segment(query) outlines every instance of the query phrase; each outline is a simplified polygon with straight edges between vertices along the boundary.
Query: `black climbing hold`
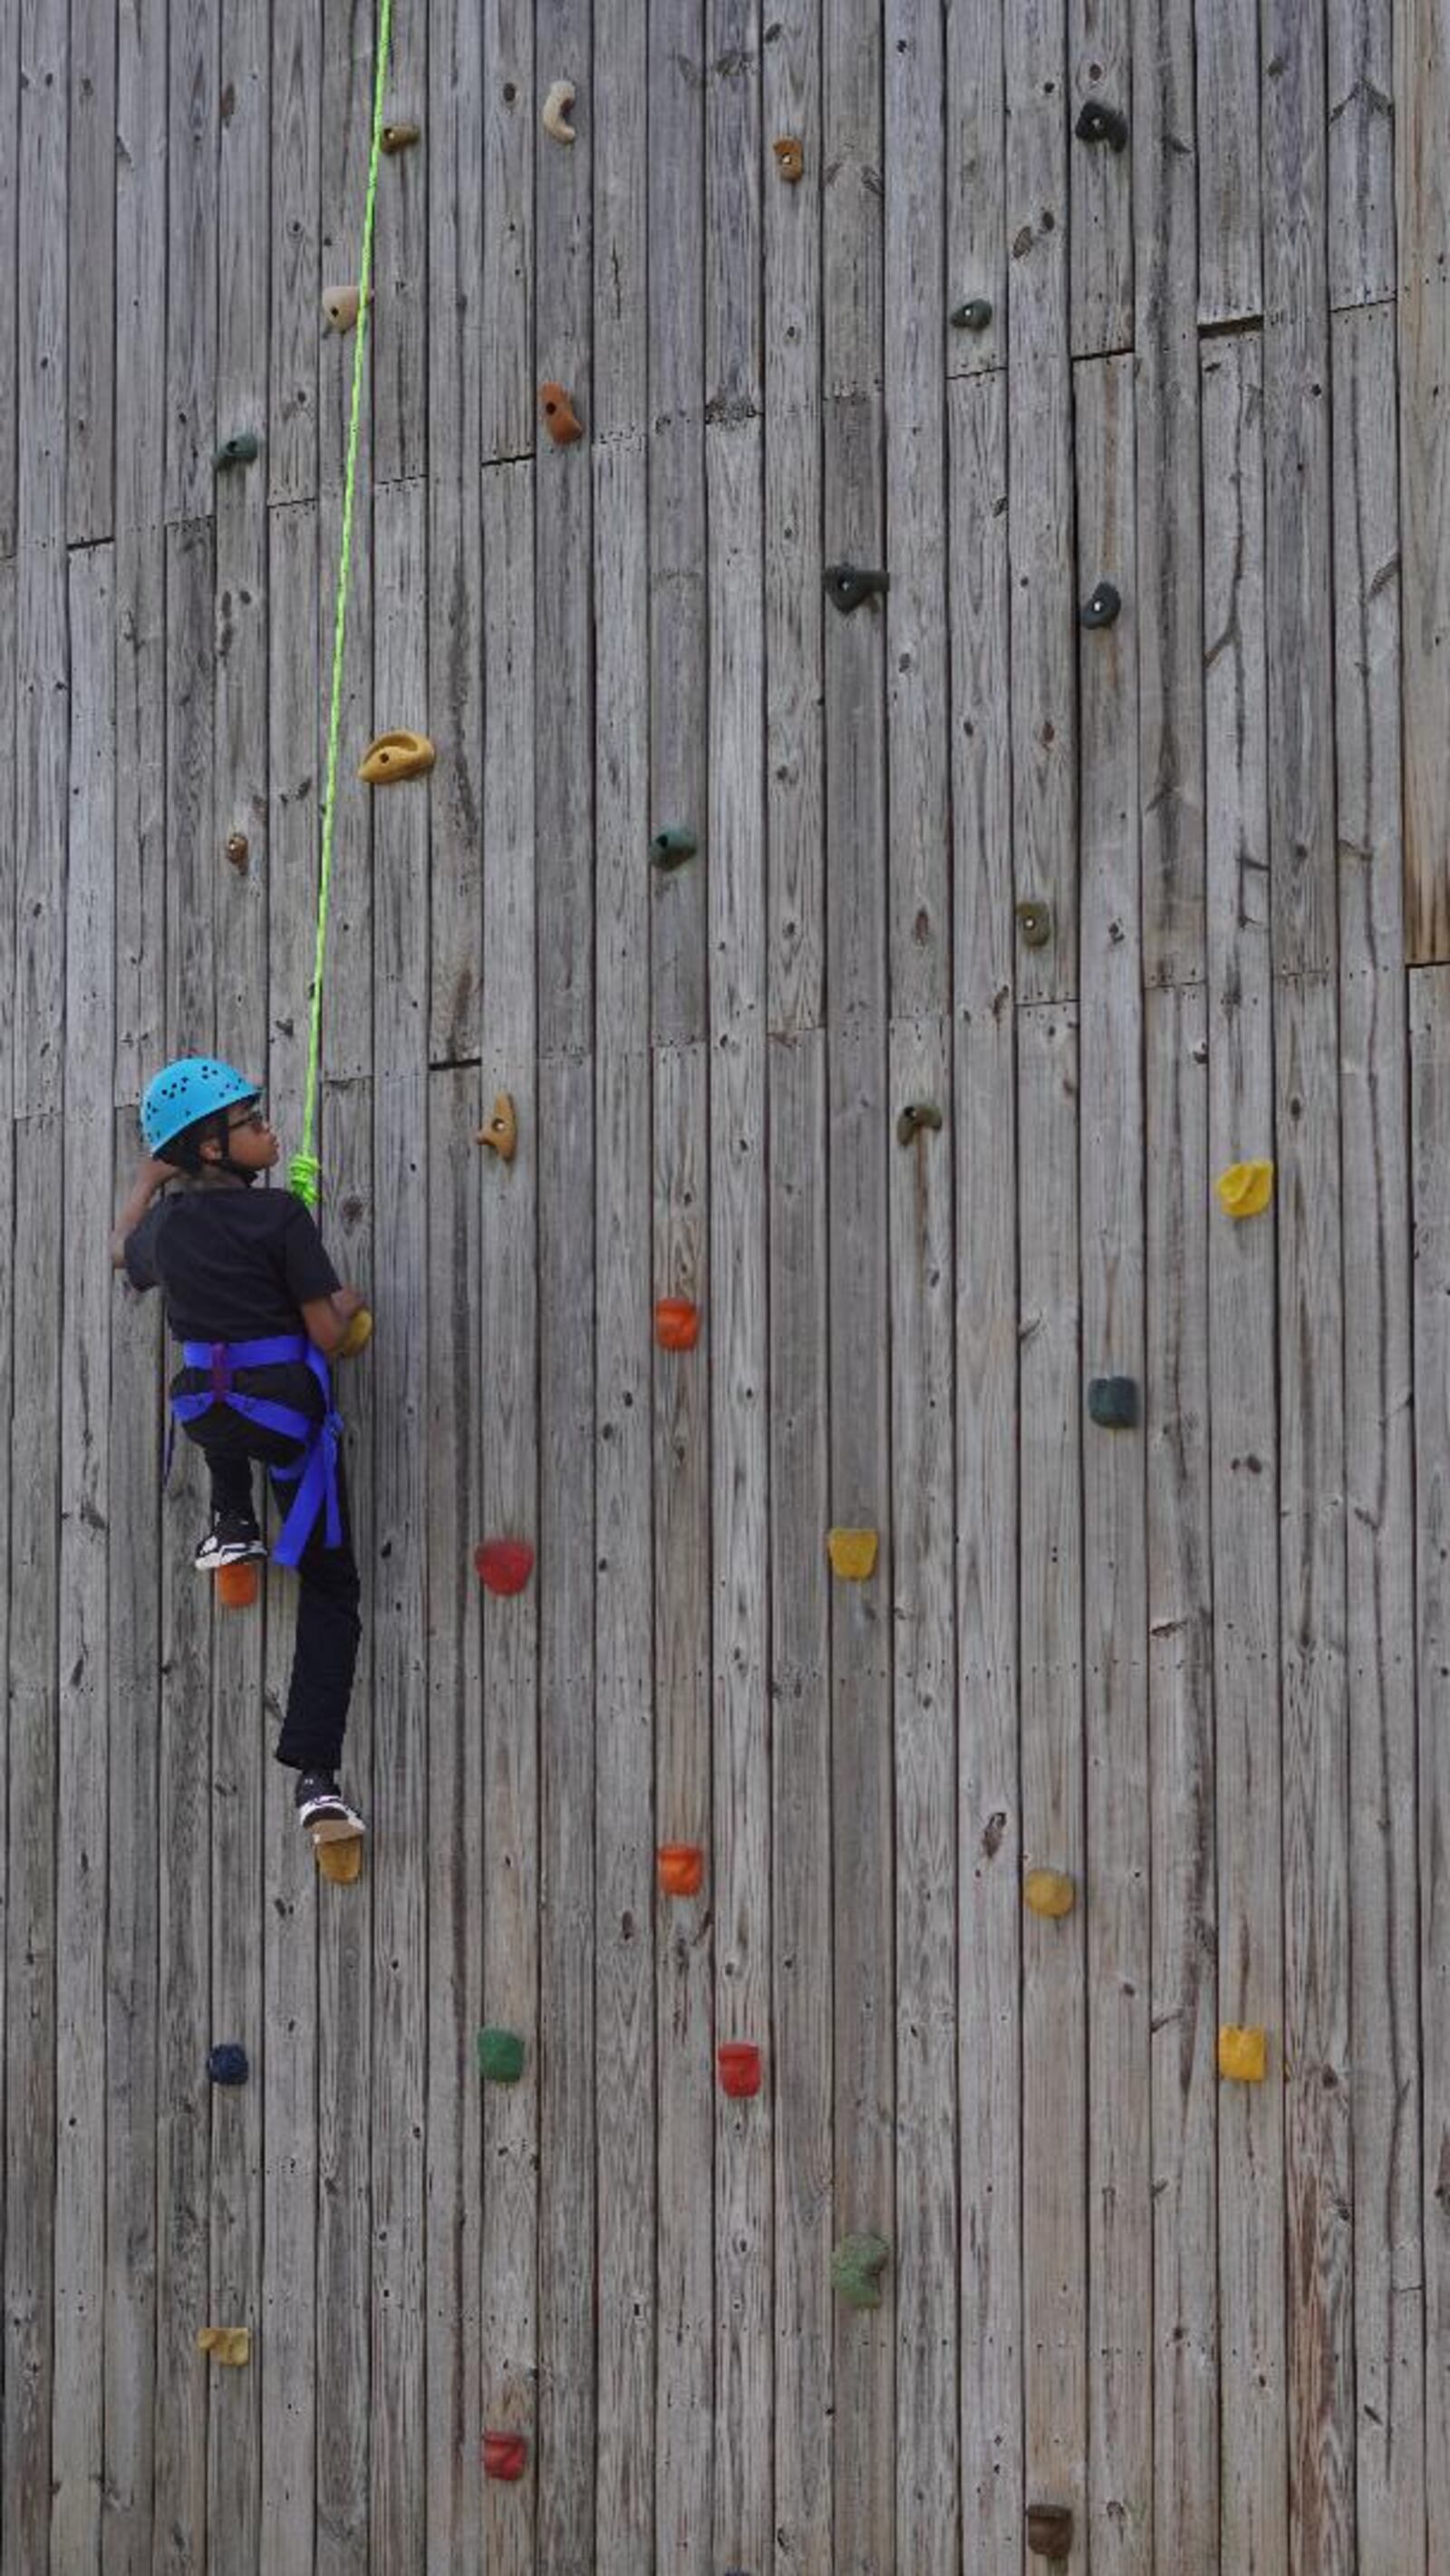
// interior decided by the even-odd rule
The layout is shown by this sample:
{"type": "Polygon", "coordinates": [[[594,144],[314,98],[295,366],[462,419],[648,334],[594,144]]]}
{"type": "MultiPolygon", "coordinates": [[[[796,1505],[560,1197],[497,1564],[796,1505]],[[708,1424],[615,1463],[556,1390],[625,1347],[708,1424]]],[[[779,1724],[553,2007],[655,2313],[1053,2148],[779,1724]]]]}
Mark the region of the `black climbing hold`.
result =
{"type": "Polygon", "coordinates": [[[843,614],[851,612],[870,596],[884,594],[889,586],[889,576],[883,571],[865,570],[844,562],[827,567],[824,576],[826,589],[834,604],[843,614]]]}
{"type": "Polygon", "coordinates": [[[1114,152],[1122,152],[1128,138],[1128,123],[1122,111],[1097,98],[1089,98],[1084,102],[1074,129],[1078,139],[1089,144],[1108,143],[1114,152]]]}
{"type": "Polygon", "coordinates": [[[1017,902],[1016,916],[1024,944],[1030,948],[1044,947],[1051,938],[1052,924],[1051,907],[1045,902],[1033,898],[1017,902]]]}
{"type": "Polygon", "coordinates": [[[656,832],[651,841],[650,854],[652,864],[659,868],[672,869],[697,853],[698,843],[693,833],[685,826],[667,826],[656,832]]]}
{"type": "Polygon", "coordinates": [[[1096,585],[1090,597],[1080,611],[1080,622],[1086,628],[1100,628],[1109,626],[1115,622],[1121,610],[1121,594],[1111,582],[1103,580],[1096,585]]]}
{"type": "Polygon", "coordinates": [[[953,326],[976,332],[984,331],[992,321],[993,307],[988,299],[977,297],[963,302],[951,311],[950,320],[953,326]]]}
{"type": "Polygon", "coordinates": [[[908,1103],[902,1108],[896,1124],[897,1141],[903,1145],[909,1144],[917,1133],[922,1129],[940,1130],[943,1122],[941,1110],[932,1103],[908,1103]]]}
{"type": "Polygon", "coordinates": [[[242,432],[233,435],[224,442],[217,452],[216,465],[218,472],[256,461],[260,451],[260,443],[256,433],[242,432]]]}
{"type": "Polygon", "coordinates": [[[208,2075],[214,2084],[225,2086],[237,2086],[246,2082],[249,2070],[245,2048],[237,2043],[220,2043],[212,2047],[208,2056],[208,2075]]]}
{"type": "Polygon", "coordinates": [[[1091,1420],[1101,1427],[1112,1429],[1136,1428],[1139,1417],[1138,1390],[1136,1381],[1126,1375],[1091,1379],[1088,1388],[1088,1409],[1091,1420]]]}

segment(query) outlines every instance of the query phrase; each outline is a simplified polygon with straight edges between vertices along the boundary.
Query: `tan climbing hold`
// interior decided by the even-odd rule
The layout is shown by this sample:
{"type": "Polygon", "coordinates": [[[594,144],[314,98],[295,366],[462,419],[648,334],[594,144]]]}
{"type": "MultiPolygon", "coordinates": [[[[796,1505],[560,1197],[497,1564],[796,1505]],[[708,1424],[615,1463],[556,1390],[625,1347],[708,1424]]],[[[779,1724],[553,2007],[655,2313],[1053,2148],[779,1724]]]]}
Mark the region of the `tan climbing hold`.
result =
{"type": "Polygon", "coordinates": [[[1024,1900],[1029,1910],[1041,1917],[1059,1919],[1071,1912],[1075,1902],[1075,1882],[1068,1873],[1040,1867],[1030,1870],[1025,1876],[1023,1890],[1024,1900]]]}
{"type": "Polygon", "coordinates": [[[425,774],[435,765],[435,749],[429,737],[406,729],[399,729],[379,734],[370,745],[357,773],[365,784],[380,786],[403,782],[425,774]]]}
{"type": "Polygon", "coordinates": [[[793,184],[801,181],[804,165],[803,146],[799,138],[792,136],[781,136],[773,142],[772,149],[782,181],[793,184]]]}
{"type": "Polygon", "coordinates": [[[323,1878],[334,1884],[354,1884],[361,1875],[364,1841],[363,1835],[353,1834],[344,1840],[322,1840],[316,1830],[313,1835],[314,1852],[318,1869],[323,1878]]]}
{"type": "Polygon", "coordinates": [[[553,380],[547,380],[540,385],[540,400],[549,434],[556,444],[565,445],[577,442],[583,437],[583,429],[563,385],[553,380]]]}
{"type": "Polygon", "coordinates": [[[349,1358],[357,1357],[367,1346],[373,1333],[373,1320],[370,1310],[360,1306],[350,1319],[338,1347],[337,1356],[349,1358]]]}
{"type": "Polygon", "coordinates": [[[421,128],[415,123],[400,122],[384,124],[380,138],[380,148],[383,154],[391,157],[418,143],[421,138],[421,128]]]}
{"type": "Polygon", "coordinates": [[[1215,1185],[1221,1205],[1232,1218],[1239,1219],[1258,1214],[1266,1208],[1272,1195],[1274,1166],[1271,1160],[1252,1160],[1230,1166],[1219,1177],[1215,1185]]]}
{"type": "Polygon", "coordinates": [[[545,129],[555,140],[565,145],[572,144],[576,137],[576,129],[568,120],[568,115],[575,103],[576,91],[574,84],[566,80],[559,80],[552,85],[547,94],[542,113],[542,122],[545,129]]]}
{"type": "Polygon", "coordinates": [[[834,1527],[828,1533],[827,1543],[829,1559],[836,1574],[844,1580],[861,1581],[868,1579],[876,1566],[878,1547],[878,1533],[873,1529],[853,1529],[834,1527]]]}
{"type": "MultiPolygon", "coordinates": [[[[345,335],[353,329],[358,319],[360,301],[358,288],[354,285],[341,285],[325,289],[321,300],[324,312],[332,329],[339,335],[345,335]]],[[[373,300],[370,292],[369,303],[373,300]]]]}
{"type": "Polygon", "coordinates": [[[489,1147],[507,1163],[514,1159],[517,1142],[517,1122],[515,1106],[511,1096],[505,1092],[496,1095],[492,1116],[477,1132],[477,1142],[489,1147]]]}
{"type": "Polygon", "coordinates": [[[1262,2027],[1244,2027],[1225,2025],[1220,2027],[1218,2039],[1218,2064],[1220,2075],[1229,2080],[1247,2083],[1261,2083],[1265,2079],[1267,2060],[1267,2033],[1262,2027]]]}
{"type": "Polygon", "coordinates": [[[197,2332],[197,2348],[203,2354],[213,2355],[220,2364],[236,2367],[246,2366],[250,2360],[251,2333],[249,2328],[208,2326],[197,2332]]]}

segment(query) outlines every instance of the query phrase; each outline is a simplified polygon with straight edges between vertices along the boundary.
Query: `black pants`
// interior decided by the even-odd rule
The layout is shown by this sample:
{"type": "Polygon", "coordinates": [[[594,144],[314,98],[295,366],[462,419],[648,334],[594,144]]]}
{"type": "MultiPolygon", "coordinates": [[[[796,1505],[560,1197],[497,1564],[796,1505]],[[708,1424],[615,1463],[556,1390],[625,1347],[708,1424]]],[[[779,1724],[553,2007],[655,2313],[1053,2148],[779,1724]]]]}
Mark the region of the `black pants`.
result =
{"type": "MultiPolygon", "coordinates": [[[[275,1759],[299,1771],[335,1771],[340,1761],[360,1635],[360,1581],[352,1546],[346,1489],[339,1459],[338,1478],[343,1543],[327,1548],[325,1511],[320,1513],[296,1569],[300,1586],[293,1662],[284,1721],[275,1759]]],[[[207,1457],[214,1510],[254,1512],[253,1462],[272,1469],[294,1465],[304,1444],[253,1422],[222,1403],[183,1427],[207,1457]]],[[[238,1371],[237,1388],[317,1416],[321,1394],[305,1369],[238,1371]]],[[[296,1484],[272,1481],[278,1513],[284,1518],[296,1493],[296,1484]]],[[[175,1383],[178,1393],[205,1385],[202,1373],[185,1372],[175,1383]]]]}

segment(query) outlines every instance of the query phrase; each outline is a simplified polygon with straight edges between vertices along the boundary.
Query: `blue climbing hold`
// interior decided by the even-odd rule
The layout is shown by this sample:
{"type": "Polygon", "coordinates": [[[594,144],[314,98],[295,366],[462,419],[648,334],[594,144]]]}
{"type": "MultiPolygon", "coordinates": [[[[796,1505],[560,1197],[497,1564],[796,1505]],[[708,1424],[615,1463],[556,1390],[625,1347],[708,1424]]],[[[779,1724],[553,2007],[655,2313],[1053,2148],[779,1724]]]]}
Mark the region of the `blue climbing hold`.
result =
{"type": "Polygon", "coordinates": [[[247,2055],[244,2047],[237,2043],[221,2043],[212,2047],[208,2056],[208,2072],[212,2083],[227,2086],[236,2086],[245,2083],[249,2072],[247,2055]]]}

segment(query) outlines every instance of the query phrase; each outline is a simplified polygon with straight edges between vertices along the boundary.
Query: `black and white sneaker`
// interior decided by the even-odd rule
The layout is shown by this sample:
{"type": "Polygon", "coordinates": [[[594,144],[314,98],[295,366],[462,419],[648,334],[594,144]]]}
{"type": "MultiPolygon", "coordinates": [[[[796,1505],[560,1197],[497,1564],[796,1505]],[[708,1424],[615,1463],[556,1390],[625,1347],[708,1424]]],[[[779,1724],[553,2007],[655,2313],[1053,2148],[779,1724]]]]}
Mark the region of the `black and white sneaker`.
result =
{"type": "Polygon", "coordinates": [[[298,1823],[319,1843],[355,1839],[365,1833],[362,1817],[339,1790],[333,1774],[314,1770],[303,1774],[298,1779],[295,1795],[298,1823]]]}
{"type": "Polygon", "coordinates": [[[229,1564],[268,1557],[267,1548],[255,1517],[242,1513],[216,1513],[211,1526],[199,1545],[193,1560],[195,1569],[210,1574],[229,1564]]]}

